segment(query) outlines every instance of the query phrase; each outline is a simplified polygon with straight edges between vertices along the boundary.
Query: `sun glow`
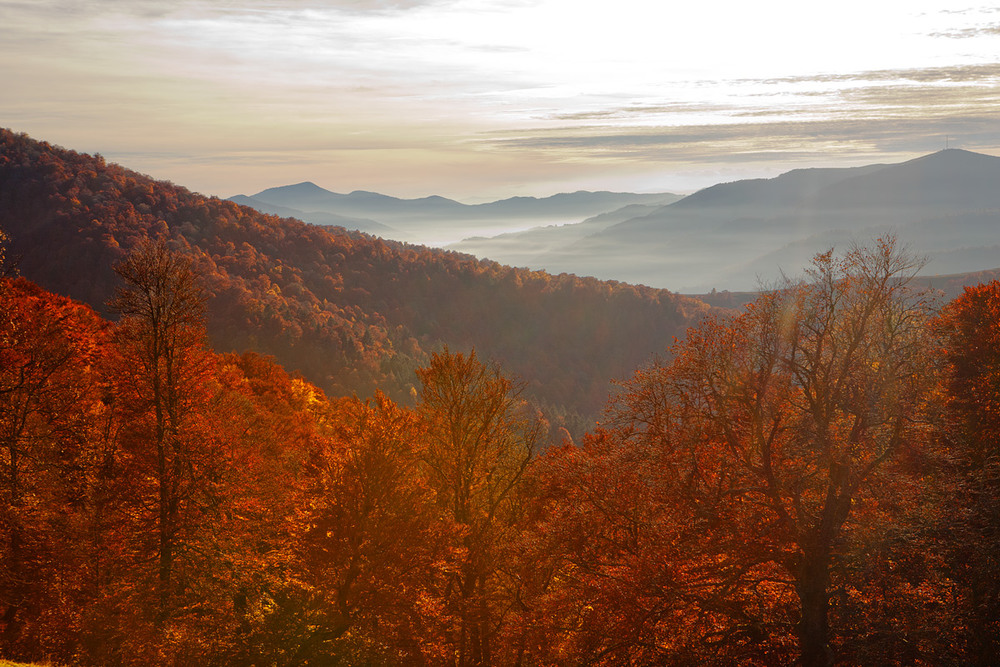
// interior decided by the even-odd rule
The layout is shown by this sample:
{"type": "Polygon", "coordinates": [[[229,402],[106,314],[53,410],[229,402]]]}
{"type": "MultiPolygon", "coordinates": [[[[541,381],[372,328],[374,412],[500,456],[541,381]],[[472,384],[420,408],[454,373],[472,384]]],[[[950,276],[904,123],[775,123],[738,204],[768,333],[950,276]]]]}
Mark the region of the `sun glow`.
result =
{"type": "Polygon", "coordinates": [[[726,154],[743,156],[723,168],[736,173],[766,173],[799,157],[859,163],[888,153],[904,158],[932,149],[943,134],[985,151],[1000,145],[1000,133],[972,132],[968,124],[995,109],[1000,69],[993,49],[1000,13],[983,3],[955,8],[942,0],[901,3],[846,2],[831,6],[779,0],[750,4],[727,0],[657,6],[638,0],[591,4],[559,0],[336,2],[246,0],[234,3],[187,0],[167,7],[151,2],[122,3],[94,0],[68,13],[46,3],[1,2],[10,36],[0,48],[5,60],[17,64],[0,72],[0,112],[12,127],[123,159],[130,166],[178,179],[207,192],[226,194],[298,179],[320,180],[335,188],[391,189],[398,195],[497,196],[596,186],[595,176],[619,169],[675,189],[696,165],[724,162],[726,154]],[[900,118],[919,123],[910,146],[899,146],[880,123],[900,118]],[[234,159],[241,155],[268,155],[269,168],[234,159]],[[206,161],[226,165],[226,171],[205,168],[206,161]],[[836,155],[825,154],[833,144],[846,147],[836,155]],[[653,149],[648,134],[669,148],[653,149]]]}

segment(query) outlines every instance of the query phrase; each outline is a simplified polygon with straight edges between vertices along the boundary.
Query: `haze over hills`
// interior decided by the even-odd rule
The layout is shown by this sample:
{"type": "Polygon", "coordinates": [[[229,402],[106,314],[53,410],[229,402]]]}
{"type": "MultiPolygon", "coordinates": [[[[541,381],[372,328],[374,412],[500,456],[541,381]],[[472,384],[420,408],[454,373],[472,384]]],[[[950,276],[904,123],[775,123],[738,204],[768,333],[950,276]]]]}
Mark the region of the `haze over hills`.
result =
{"type": "Polygon", "coordinates": [[[1000,267],[1000,158],[959,149],[948,149],[899,164],[875,164],[860,167],[797,169],[770,179],[752,179],[714,185],[688,196],[599,192],[566,193],[544,198],[518,197],[472,206],[441,197],[401,199],[371,192],[334,193],[309,182],[267,189],[249,198],[240,195],[231,199],[263,211],[296,217],[317,224],[336,224],[403,241],[439,245],[512,266],[589,276],[692,293],[754,290],[785,275],[796,275],[816,253],[893,232],[916,253],[928,255],[927,275],[975,272],[1000,267]]]}
{"type": "Polygon", "coordinates": [[[646,194],[583,191],[557,194],[546,198],[516,197],[480,204],[465,204],[439,196],[431,196],[417,199],[401,199],[373,192],[359,191],[343,194],[327,190],[311,182],[270,188],[251,196],[238,195],[229,199],[265,212],[291,216],[316,224],[335,224],[406,242],[436,245],[455,242],[468,236],[497,234],[513,230],[557,223],[573,223],[632,204],[652,204],[661,205],[681,199],[679,195],[668,193],[646,194]],[[392,229],[381,229],[370,225],[375,221],[392,229]],[[365,227],[360,226],[356,219],[366,220],[365,227]]]}
{"type": "Polygon", "coordinates": [[[659,205],[631,204],[619,209],[588,218],[582,222],[550,225],[488,237],[483,236],[471,237],[447,246],[450,250],[477,255],[484,258],[503,257],[503,263],[514,266],[537,266],[547,254],[624,221],[652,213],[658,209],[659,205]]]}
{"type": "Polygon", "coordinates": [[[243,195],[237,195],[228,199],[240,205],[248,206],[260,212],[281,217],[290,217],[314,224],[329,226],[339,226],[349,230],[360,231],[387,238],[393,238],[398,232],[387,225],[368,219],[343,216],[322,211],[306,212],[291,208],[265,202],[243,195]]]}
{"type": "Polygon", "coordinates": [[[577,238],[566,235],[565,243],[538,253],[533,232],[486,240],[470,239],[451,247],[502,262],[669,288],[682,292],[703,292],[711,289],[748,290],[778,278],[782,271],[794,276],[815,253],[893,231],[915,251],[930,258],[925,274],[947,274],[986,270],[1000,265],[1000,158],[951,148],[900,164],[838,169],[797,169],[772,179],[753,179],[715,185],[672,203],[577,238]]]}

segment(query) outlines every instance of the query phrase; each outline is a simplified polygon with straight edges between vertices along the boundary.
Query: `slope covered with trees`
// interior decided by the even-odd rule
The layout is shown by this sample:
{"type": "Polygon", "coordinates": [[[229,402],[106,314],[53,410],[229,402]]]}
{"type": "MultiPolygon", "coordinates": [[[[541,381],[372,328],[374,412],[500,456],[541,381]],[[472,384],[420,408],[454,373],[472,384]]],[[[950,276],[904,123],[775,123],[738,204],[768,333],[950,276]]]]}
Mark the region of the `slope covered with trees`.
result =
{"type": "Polygon", "coordinates": [[[6,130],[0,132],[0,228],[7,231],[22,274],[50,289],[104,309],[118,280],[110,268],[145,238],[166,238],[173,249],[190,256],[205,282],[209,299],[208,332],[217,350],[252,349],[275,356],[287,368],[299,370],[330,393],[371,395],[377,386],[399,400],[408,396],[417,381],[412,371],[443,345],[462,350],[475,348],[527,383],[529,393],[578,432],[606,400],[610,380],[624,377],[706,312],[705,305],[665,291],[570,276],[514,269],[458,254],[381,240],[361,233],[307,225],[295,220],[265,215],[230,202],[204,197],[165,182],[155,181],[93,156],[67,151],[6,130]]]}
{"type": "Polygon", "coordinates": [[[524,525],[515,520],[541,422],[494,365],[445,350],[421,376],[421,409],[403,410],[379,392],[373,399],[327,399],[321,391],[256,354],[217,355],[206,347],[201,295],[187,256],[170,252],[164,243],[146,242],[117,267],[127,283],[114,301],[123,318],[114,326],[80,303],[44,291],[23,279],[0,282],[0,655],[25,659],[52,659],[98,665],[325,664],[436,664],[457,653],[466,664],[488,662],[499,649],[491,646],[511,604],[502,540],[516,541],[524,525]],[[464,414],[460,425],[446,426],[457,408],[464,414]]]}
{"type": "Polygon", "coordinates": [[[818,256],[811,279],[761,297],[742,313],[707,319],[675,345],[674,361],[659,361],[636,373],[594,434],[539,455],[541,415],[493,362],[443,348],[418,373],[417,405],[407,409],[377,390],[371,399],[332,398],[258,354],[216,354],[207,347],[203,282],[194,258],[163,241],[144,240],[113,268],[124,280],[112,302],[121,319],[113,324],[77,302],[45,291],[20,277],[0,283],[0,656],[88,665],[617,665],[621,664],[996,665],[997,554],[996,340],[1000,335],[1000,283],[970,289],[938,314],[908,282],[915,264],[889,240],[842,257],[818,256]]]}

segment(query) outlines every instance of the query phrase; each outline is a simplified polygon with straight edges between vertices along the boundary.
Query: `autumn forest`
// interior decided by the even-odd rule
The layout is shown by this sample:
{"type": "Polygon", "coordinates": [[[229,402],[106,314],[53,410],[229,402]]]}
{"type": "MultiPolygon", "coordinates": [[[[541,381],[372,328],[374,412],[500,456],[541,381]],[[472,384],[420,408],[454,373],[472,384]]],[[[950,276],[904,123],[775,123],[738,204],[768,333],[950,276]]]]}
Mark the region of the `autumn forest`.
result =
{"type": "Polygon", "coordinates": [[[1000,382],[1000,282],[972,286],[950,302],[916,281],[922,262],[893,237],[816,256],[806,276],[774,286],[742,308],[712,305],[663,290],[527,270],[263,214],[4,130],[0,141],[0,658],[64,665],[993,665],[1000,662],[1000,382]]]}

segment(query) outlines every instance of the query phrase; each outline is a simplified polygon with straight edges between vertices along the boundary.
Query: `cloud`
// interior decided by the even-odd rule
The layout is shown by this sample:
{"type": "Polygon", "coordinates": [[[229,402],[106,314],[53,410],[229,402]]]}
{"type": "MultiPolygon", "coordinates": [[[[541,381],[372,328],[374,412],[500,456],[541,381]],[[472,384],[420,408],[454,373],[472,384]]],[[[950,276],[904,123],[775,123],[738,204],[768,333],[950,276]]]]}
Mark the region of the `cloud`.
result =
{"type": "Polygon", "coordinates": [[[776,84],[833,83],[866,81],[871,82],[893,81],[935,82],[994,82],[1000,79],[1000,61],[989,63],[955,65],[937,67],[870,70],[838,74],[826,74],[760,79],[745,79],[732,82],[740,84],[772,85],[776,84]]]}
{"type": "Polygon", "coordinates": [[[952,145],[993,149],[1000,147],[1000,128],[993,114],[987,113],[933,117],[922,115],[865,118],[861,116],[821,120],[789,120],[761,123],[735,123],[679,127],[659,127],[640,132],[616,131],[612,128],[576,128],[540,129],[533,133],[503,133],[485,140],[500,151],[537,151],[568,156],[671,163],[686,161],[709,163],[774,161],[777,156],[789,161],[808,156],[815,160],[835,149],[838,156],[866,156],[878,153],[925,153],[938,149],[945,136],[951,137],[952,145]]]}
{"type": "Polygon", "coordinates": [[[156,18],[173,14],[187,14],[193,11],[201,13],[239,13],[255,11],[288,11],[314,9],[319,10],[336,10],[353,13],[405,11],[422,7],[452,4],[458,0],[243,0],[237,2],[228,2],[221,0],[175,0],[167,4],[159,0],[48,0],[41,2],[34,0],[1,0],[0,9],[22,11],[30,10],[36,14],[57,15],[118,13],[150,18],[156,18]]]}
{"type": "Polygon", "coordinates": [[[50,0],[43,2],[28,0],[0,0],[0,11],[39,17],[55,17],[63,21],[71,21],[82,17],[104,15],[111,13],[135,16],[145,18],[159,18],[184,9],[190,10],[191,6],[201,6],[205,4],[196,0],[176,0],[170,3],[164,3],[157,0],[50,0]]]}
{"type": "Polygon", "coordinates": [[[963,15],[987,13],[1000,13],[1000,8],[994,7],[967,7],[962,9],[940,9],[937,13],[945,15],[963,15]]]}
{"type": "MultiPolygon", "coordinates": [[[[461,183],[476,178],[470,165],[496,179],[548,179],[580,169],[601,179],[613,178],[611,166],[629,175],[685,162],[763,161],[775,155],[872,154],[881,146],[920,151],[934,149],[938,136],[964,137],[970,147],[1000,145],[987,119],[1000,107],[1000,65],[986,43],[930,38],[929,29],[956,38],[997,34],[997,14],[927,15],[917,23],[890,23],[892,12],[884,8],[853,22],[854,7],[816,14],[806,6],[786,23],[788,36],[769,18],[774,40],[735,20],[721,27],[715,8],[657,10],[637,0],[612,5],[576,5],[566,0],[0,0],[4,27],[0,47],[0,86],[0,115],[17,128],[82,149],[140,151],[154,164],[174,160],[161,151],[223,155],[217,175],[199,160],[187,159],[203,178],[239,180],[238,161],[269,166],[272,154],[293,154],[311,164],[367,165],[367,179],[392,174],[401,184],[425,178],[433,161],[457,166],[447,173],[461,183]],[[816,37],[819,15],[836,22],[824,30],[838,45],[816,37]],[[324,158],[314,158],[309,147],[322,147],[324,158]],[[936,67],[895,67],[930,62],[936,67]]],[[[748,21],[759,13],[743,3],[737,13],[748,21]]],[[[375,182],[351,184],[377,189],[375,182]]]]}
{"type": "Polygon", "coordinates": [[[545,120],[566,121],[593,121],[642,118],[665,115],[692,114],[701,114],[723,112],[731,112],[737,109],[736,105],[717,104],[705,102],[679,102],[668,104],[640,104],[636,103],[580,112],[554,113],[545,116],[545,120]]]}
{"type": "Polygon", "coordinates": [[[995,36],[1000,35],[1000,23],[992,23],[994,24],[984,26],[951,30],[931,33],[932,37],[941,37],[957,39],[964,39],[988,36],[995,36]]]}
{"type": "Polygon", "coordinates": [[[845,101],[866,106],[871,109],[887,109],[912,108],[922,115],[936,117],[945,114],[953,115],[957,111],[996,108],[1000,101],[1000,87],[983,85],[956,85],[942,86],[920,85],[860,86],[843,91],[839,94],[845,101]]]}
{"type": "Polygon", "coordinates": [[[381,14],[403,12],[421,8],[451,4],[456,0],[337,0],[325,2],[318,2],[314,1],[308,2],[292,3],[302,5],[309,8],[329,10],[335,9],[345,13],[359,14],[374,13],[381,14]]]}

